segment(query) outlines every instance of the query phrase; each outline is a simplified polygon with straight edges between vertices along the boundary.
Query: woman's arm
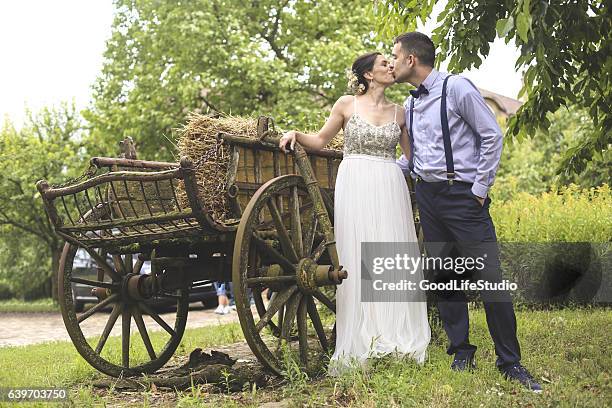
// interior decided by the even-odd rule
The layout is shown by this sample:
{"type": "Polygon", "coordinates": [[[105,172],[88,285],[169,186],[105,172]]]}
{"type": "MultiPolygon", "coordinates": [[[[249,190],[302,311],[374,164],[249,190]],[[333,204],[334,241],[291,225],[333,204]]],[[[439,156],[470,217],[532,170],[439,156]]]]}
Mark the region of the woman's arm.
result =
{"type": "Polygon", "coordinates": [[[347,108],[352,100],[353,96],[345,95],[338,99],[332,108],[330,115],[323,127],[315,134],[308,134],[297,131],[290,131],[284,134],[279,143],[279,146],[285,153],[288,143],[293,150],[296,141],[300,143],[303,147],[313,150],[320,150],[324,148],[342,128],[346,116],[347,108]]]}
{"type": "Polygon", "coordinates": [[[410,140],[409,138],[408,131],[406,127],[405,112],[403,108],[398,112],[401,114],[400,118],[401,118],[398,122],[401,129],[401,133],[399,143],[404,155],[407,160],[410,160],[411,152],[410,140]]]}
{"type": "Polygon", "coordinates": [[[401,148],[405,157],[409,160],[410,160],[411,153],[410,148],[410,143],[407,130],[403,127],[402,130],[399,142],[401,148]]]}

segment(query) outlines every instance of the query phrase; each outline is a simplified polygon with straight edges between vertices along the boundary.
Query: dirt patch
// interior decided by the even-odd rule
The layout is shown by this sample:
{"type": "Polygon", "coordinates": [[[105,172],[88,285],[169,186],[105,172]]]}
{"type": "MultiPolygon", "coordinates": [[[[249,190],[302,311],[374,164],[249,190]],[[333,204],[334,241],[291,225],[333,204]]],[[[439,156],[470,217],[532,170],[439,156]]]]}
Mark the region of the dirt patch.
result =
{"type": "Polygon", "coordinates": [[[102,376],[92,382],[94,394],[102,398],[108,407],[119,407],[141,405],[145,402],[156,407],[176,406],[180,399],[185,398],[196,400],[200,403],[213,403],[219,400],[222,404],[231,402],[240,405],[253,403],[253,390],[257,390],[257,405],[264,404],[267,408],[289,406],[288,402],[282,399],[281,391],[284,381],[263,368],[249,348],[247,343],[245,341],[205,350],[196,349],[188,356],[176,356],[162,369],[153,376],[123,380],[102,376]],[[229,382],[224,376],[221,372],[230,374],[229,382]],[[185,374],[192,379],[185,384],[185,374]],[[176,382],[177,387],[173,387],[173,382],[176,382]]]}
{"type": "Polygon", "coordinates": [[[254,387],[262,388],[270,384],[275,377],[256,362],[242,360],[239,364],[238,359],[230,357],[229,354],[214,350],[208,353],[198,348],[191,352],[187,362],[177,367],[167,369],[152,375],[119,379],[107,378],[94,382],[93,386],[97,388],[103,388],[119,390],[146,391],[150,389],[185,390],[199,384],[211,384],[217,386],[221,391],[232,392],[242,391],[254,387]]]}

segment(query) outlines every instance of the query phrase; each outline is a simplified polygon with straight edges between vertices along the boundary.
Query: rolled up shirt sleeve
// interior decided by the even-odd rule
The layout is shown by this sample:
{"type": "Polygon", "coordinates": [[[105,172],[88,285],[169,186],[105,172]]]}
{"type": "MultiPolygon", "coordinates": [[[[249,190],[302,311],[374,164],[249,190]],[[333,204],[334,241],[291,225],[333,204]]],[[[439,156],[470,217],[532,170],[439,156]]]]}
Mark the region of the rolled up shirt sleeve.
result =
{"type": "Polygon", "coordinates": [[[409,167],[409,162],[407,158],[406,158],[404,154],[402,154],[397,160],[396,158],[396,163],[400,168],[404,174],[405,175],[409,175],[410,172],[409,167]]]}
{"type": "Polygon", "coordinates": [[[459,113],[472,129],[480,138],[480,152],[476,169],[476,174],[472,188],[472,192],[478,197],[485,198],[494,182],[501,156],[503,145],[503,135],[494,114],[488,106],[480,93],[473,84],[464,78],[459,78],[454,85],[454,94],[455,100],[459,113]]]}

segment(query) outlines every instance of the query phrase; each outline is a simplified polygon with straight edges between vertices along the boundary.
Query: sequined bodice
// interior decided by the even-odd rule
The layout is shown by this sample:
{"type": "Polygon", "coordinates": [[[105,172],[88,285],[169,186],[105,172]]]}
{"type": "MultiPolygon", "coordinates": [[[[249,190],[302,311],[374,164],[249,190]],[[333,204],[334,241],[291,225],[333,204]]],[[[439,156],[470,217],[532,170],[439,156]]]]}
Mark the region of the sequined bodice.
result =
{"type": "Polygon", "coordinates": [[[364,119],[357,113],[354,113],[348,121],[345,127],[344,134],[344,146],[343,151],[344,155],[351,154],[364,154],[392,159],[396,159],[396,147],[400,138],[401,130],[398,124],[394,121],[380,126],[372,125],[364,119]]]}

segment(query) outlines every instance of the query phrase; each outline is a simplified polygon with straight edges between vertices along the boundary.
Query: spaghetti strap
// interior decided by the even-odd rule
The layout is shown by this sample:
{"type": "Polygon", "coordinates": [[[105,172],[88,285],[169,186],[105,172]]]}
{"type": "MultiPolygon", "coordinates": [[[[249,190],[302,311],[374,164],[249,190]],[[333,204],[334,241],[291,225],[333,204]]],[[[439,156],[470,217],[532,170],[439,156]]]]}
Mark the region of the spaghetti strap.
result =
{"type": "Polygon", "coordinates": [[[395,104],[394,118],[394,122],[397,122],[396,117],[397,119],[397,106],[399,105],[395,104]]]}

